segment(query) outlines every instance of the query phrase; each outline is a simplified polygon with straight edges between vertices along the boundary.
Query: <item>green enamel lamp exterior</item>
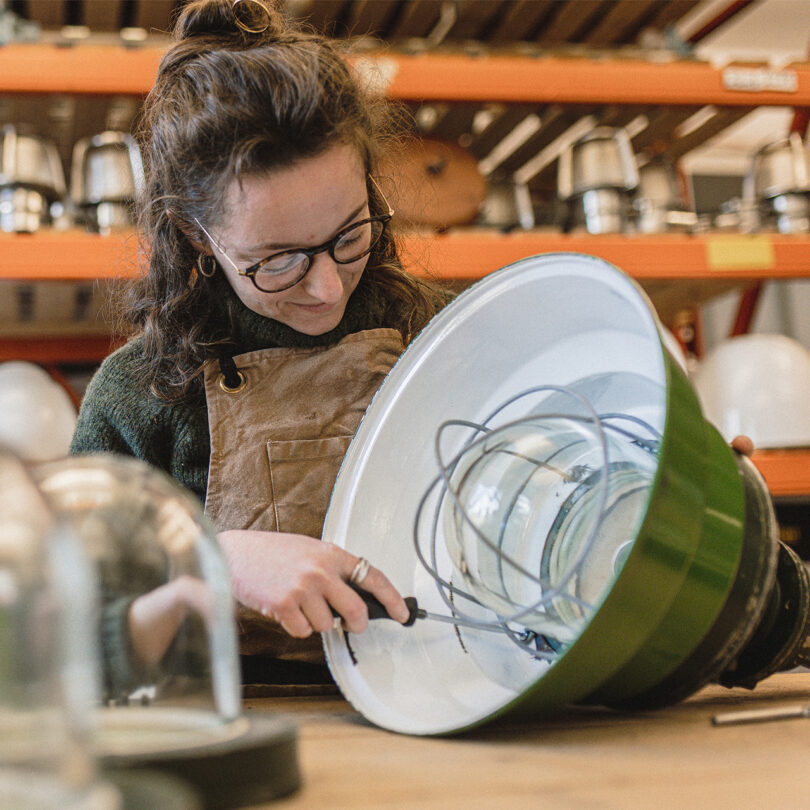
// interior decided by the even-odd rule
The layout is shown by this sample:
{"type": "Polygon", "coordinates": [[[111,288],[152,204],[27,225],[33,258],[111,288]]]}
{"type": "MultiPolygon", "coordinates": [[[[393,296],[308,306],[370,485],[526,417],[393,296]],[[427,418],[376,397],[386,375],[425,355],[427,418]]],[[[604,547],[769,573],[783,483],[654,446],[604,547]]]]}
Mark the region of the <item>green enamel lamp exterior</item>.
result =
{"type": "MultiPolygon", "coordinates": [[[[697,397],[683,370],[666,351],[652,307],[640,287],[618,269],[594,257],[571,254],[551,254],[523,260],[478,283],[477,298],[471,296],[470,321],[505,294],[518,296],[522,278],[534,271],[564,288],[574,272],[616,291],[623,301],[631,302],[650,352],[661,352],[663,422],[655,472],[644,516],[626,558],[576,639],[547,667],[496,706],[490,697],[480,708],[464,703],[455,720],[432,723],[430,681],[436,661],[415,639],[412,650],[425,674],[417,673],[413,709],[403,700],[392,710],[387,702],[399,700],[382,668],[373,680],[348,659],[339,638],[326,637],[327,658],[338,682],[351,701],[379,725],[408,733],[449,734],[472,728],[502,716],[541,716],[574,704],[622,705],[651,692],[672,676],[709,635],[728,601],[740,569],[746,535],[746,492],[735,452],[703,417],[697,397]],[[416,725],[410,722],[408,713],[423,712],[427,720],[416,725]]],[[[413,452],[400,422],[410,417],[398,398],[426,367],[420,363],[429,351],[442,358],[435,366],[462,362],[463,355],[453,355],[447,339],[453,328],[453,318],[439,316],[428,336],[403,366],[394,368],[372,404],[381,414],[362,424],[358,435],[363,441],[351,448],[336,487],[338,504],[345,508],[327,515],[325,537],[333,535],[350,550],[362,555],[375,552],[364,544],[385,528],[383,511],[373,520],[355,505],[366,469],[381,469],[393,455],[380,436],[400,435],[405,452],[413,452]]],[[[408,638],[391,632],[397,655],[409,656],[408,638]]],[[[446,704],[453,702],[453,685],[445,680],[442,697],[446,704]]],[[[473,688],[467,683],[461,686],[465,701],[473,688]]],[[[613,305],[609,296],[605,296],[605,308],[613,305]]],[[[355,641],[362,653],[362,636],[355,641]]],[[[527,655],[516,647],[514,655],[527,655]]]]}

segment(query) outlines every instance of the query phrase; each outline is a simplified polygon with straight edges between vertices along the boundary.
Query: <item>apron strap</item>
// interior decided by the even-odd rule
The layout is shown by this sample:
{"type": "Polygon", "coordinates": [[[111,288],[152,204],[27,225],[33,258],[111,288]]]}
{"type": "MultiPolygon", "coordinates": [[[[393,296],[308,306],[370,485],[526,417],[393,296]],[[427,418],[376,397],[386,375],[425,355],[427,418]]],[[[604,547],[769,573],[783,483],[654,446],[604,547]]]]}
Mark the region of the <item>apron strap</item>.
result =
{"type": "Polygon", "coordinates": [[[231,355],[226,353],[221,353],[218,358],[220,373],[218,380],[219,387],[226,393],[237,393],[246,387],[247,381],[245,375],[238,369],[231,355]]]}

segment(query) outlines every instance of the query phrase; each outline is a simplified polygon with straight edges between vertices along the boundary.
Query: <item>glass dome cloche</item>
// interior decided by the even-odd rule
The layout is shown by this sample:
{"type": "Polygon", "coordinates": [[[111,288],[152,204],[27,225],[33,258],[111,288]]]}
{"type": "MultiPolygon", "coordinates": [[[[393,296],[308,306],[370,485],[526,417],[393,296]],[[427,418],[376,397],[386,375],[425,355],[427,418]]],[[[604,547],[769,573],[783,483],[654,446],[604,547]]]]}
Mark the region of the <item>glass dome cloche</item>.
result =
{"type": "Polygon", "coordinates": [[[111,767],[157,767],[189,781],[205,798],[207,808],[232,807],[269,800],[293,791],[299,786],[295,728],[282,718],[256,714],[249,718],[241,712],[241,688],[234,606],[228,569],[214,530],[195,496],[161,471],[139,460],[110,453],[65,458],[36,465],[31,473],[52,510],[80,538],[101,585],[100,616],[96,624],[101,649],[103,704],[96,714],[96,746],[103,763],[111,767]]]}
{"type": "Polygon", "coordinates": [[[91,632],[95,589],[94,577],[77,539],[57,523],[20,459],[7,448],[0,448],[0,807],[21,810],[120,810],[122,797],[112,784],[99,778],[92,750],[91,721],[99,685],[96,644],[91,632]]]}

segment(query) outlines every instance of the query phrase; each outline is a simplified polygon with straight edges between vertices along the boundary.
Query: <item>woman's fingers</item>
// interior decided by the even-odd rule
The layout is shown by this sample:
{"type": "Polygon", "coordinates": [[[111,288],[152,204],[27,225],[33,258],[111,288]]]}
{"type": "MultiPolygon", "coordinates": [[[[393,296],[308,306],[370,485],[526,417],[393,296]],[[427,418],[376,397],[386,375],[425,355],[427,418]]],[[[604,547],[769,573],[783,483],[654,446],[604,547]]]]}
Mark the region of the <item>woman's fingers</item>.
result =
{"type": "Polygon", "coordinates": [[[272,612],[271,618],[280,624],[283,630],[295,638],[307,638],[313,633],[313,626],[303,611],[301,605],[293,601],[288,601],[272,612]]]}
{"type": "Polygon", "coordinates": [[[306,617],[311,628],[316,632],[323,633],[332,629],[335,621],[335,617],[330,607],[330,603],[325,595],[318,594],[316,595],[308,595],[303,601],[301,607],[302,612],[306,617]]]}
{"type": "Polygon", "coordinates": [[[732,448],[742,455],[751,456],[754,450],[754,443],[748,436],[740,435],[733,438],[731,442],[732,448]]]}
{"type": "MultiPolygon", "coordinates": [[[[303,589],[300,602],[301,611],[315,632],[325,632],[333,628],[335,612],[342,620],[344,629],[351,633],[360,634],[368,628],[368,608],[359,594],[355,591],[355,587],[368,592],[378,599],[392,618],[404,623],[411,616],[403,598],[380,570],[343,551],[346,558],[342,560],[343,570],[339,575],[325,573],[320,587],[303,589]],[[349,582],[353,572],[365,572],[353,588],[349,582]]],[[[333,551],[330,556],[337,556],[333,551]]]]}
{"type": "Polygon", "coordinates": [[[278,622],[292,637],[305,638],[314,632],[325,632],[333,626],[333,610],[340,615],[347,630],[354,633],[364,632],[368,623],[368,611],[363,601],[348,583],[353,576],[356,584],[376,597],[395,621],[406,622],[410,615],[404,600],[384,574],[374,566],[338,546],[305,536],[247,530],[232,530],[219,533],[219,540],[229,564],[234,596],[243,604],[278,622]]]}
{"type": "Polygon", "coordinates": [[[402,623],[408,621],[410,613],[404,599],[382,571],[373,566],[369,566],[367,574],[356,586],[373,594],[383,605],[392,618],[402,623]]]}

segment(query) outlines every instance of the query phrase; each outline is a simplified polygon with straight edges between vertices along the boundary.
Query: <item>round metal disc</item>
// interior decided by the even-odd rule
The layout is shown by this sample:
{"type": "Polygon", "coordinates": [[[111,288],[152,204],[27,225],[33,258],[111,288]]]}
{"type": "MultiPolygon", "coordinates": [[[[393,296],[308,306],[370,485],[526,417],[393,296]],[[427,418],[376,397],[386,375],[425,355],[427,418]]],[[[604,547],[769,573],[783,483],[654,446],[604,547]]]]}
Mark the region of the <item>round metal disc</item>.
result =
{"type": "MultiPolygon", "coordinates": [[[[138,742],[135,733],[132,748],[137,748],[137,753],[122,753],[123,744],[118,746],[118,753],[100,752],[101,763],[107,769],[145,768],[167,773],[190,785],[204,800],[205,810],[234,808],[266,802],[291,794],[300,787],[301,778],[297,754],[297,731],[294,725],[282,718],[262,715],[242,716],[232,723],[222,724],[220,734],[201,730],[194,717],[186,728],[181,728],[183,710],[173,710],[178,737],[173,742],[171,733],[163,733],[159,742],[151,748],[138,742]]],[[[160,713],[153,707],[120,709],[121,713],[160,713]]],[[[132,722],[121,726],[132,729],[132,722]]]]}

